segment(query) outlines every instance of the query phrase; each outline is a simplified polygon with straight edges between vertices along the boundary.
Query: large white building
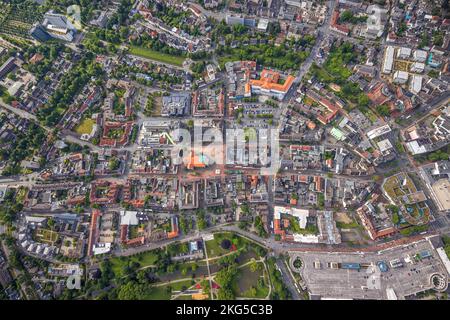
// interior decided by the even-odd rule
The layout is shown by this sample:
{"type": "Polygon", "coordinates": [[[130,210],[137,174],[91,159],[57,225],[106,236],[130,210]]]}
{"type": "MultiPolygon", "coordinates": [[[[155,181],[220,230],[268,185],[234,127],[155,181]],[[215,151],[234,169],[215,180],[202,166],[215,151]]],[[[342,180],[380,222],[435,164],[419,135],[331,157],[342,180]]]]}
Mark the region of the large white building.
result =
{"type": "Polygon", "coordinates": [[[368,15],[368,17],[364,34],[367,38],[371,39],[375,39],[381,37],[384,31],[387,21],[387,10],[382,8],[377,5],[369,5],[366,12],[368,15]]]}
{"type": "Polygon", "coordinates": [[[411,49],[406,47],[402,47],[397,50],[397,58],[402,60],[407,59],[411,56],[411,49]]]}
{"type": "Polygon", "coordinates": [[[407,72],[398,70],[398,71],[395,72],[393,78],[394,82],[398,84],[403,84],[407,82],[409,76],[407,72]]]}
{"type": "Polygon", "coordinates": [[[387,124],[380,127],[374,129],[368,132],[367,133],[368,138],[372,140],[376,138],[386,134],[392,131],[392,130],[389,125],[390,124],[387,124]]]}
{"type": "Polygon", "coordinates": [[[413,54],[413,60],[417,62],[425,62],[427,58],[428,54],[426,51],[422,50],[415,50],[413,54]]]}
{"type": "Polygon", "coordinates": [[[291,215],[297,218],[299,225],[300,229],[305,229],[306,227],[307,222],[307,218],[309,215],[309,210],[293,208],[289,207],[275,206],[274,209],[274,219],[281,219],[281,215],[284,214],[291,215]]]}
{"type": "Polygon", "coordinates": [[[417,95],[421,90],[422,89],[422,85],[423,77],[418,75],[413,75],[410,82],[409,90],[413,93],[417,95]]]}
{"type": "Polygon", "coordinates": [[[390,46],[389,45],[386,49],[384,59],[382,71],[385,74],[389,74],[391,73],[393,69],[394,57],[394,47],[390,46]]]}
{"type": "Polygon", "coordinates": [[[425,68],[425,64],[420,62],[413,62],[410,67],[410,71],[416,73],[421,73],[423,72],[425,68]]]}
{"type": "Polygon", "coordinates": [[[63,15],[55,13],[51,11],[44,14],[44,20],[42,24],[45,29],[50,36],[57,39],[70,42],[73,41],[76,31],[75,26],[63,15]]]}

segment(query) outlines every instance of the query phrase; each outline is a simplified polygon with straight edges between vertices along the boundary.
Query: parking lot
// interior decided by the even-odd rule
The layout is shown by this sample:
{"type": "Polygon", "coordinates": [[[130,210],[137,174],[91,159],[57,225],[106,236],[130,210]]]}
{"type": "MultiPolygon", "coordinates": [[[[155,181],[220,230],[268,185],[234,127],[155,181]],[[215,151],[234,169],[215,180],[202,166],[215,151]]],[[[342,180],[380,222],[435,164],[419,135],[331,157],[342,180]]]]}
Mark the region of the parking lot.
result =
{"type": "Polygon", "coordinates": [[[401,299],[419,292],[434,288],[430,277],[434,274],[441,274],[448,282],[448,273],[434,248],[428,240],[423,240],[414,243],[371,253],[315,252],[291,252],[292,262],[298,256],[302,261],[300,272],[312,297],[340,299],[383,299],[394,298],[401,299]],[[388,267],[387,272],[381,272],[377,265],[378,261],[384,261],[388,267]],[[359,268],[342,269],[344,263],[360,264],[359,268]],[[403,266],[394,267],[396,261],[403,266]],[[418,257],[422,252],[423,258],[418,257]]]}

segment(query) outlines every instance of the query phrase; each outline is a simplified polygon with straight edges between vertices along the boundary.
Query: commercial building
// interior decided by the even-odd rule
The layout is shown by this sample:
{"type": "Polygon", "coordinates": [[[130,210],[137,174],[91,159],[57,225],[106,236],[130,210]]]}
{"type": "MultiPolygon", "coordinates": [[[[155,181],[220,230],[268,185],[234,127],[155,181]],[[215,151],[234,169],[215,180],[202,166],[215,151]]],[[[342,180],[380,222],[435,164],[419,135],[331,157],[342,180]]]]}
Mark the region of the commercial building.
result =
{"type": "Polygon", "coordinates": [[[397,58],[400,59],[404,60],[409,58],[411,55],[412,50],[410,48],[406,47],[402,47],[397,50],[397,58]]]}
{"type": "Polygon", "coordinates": [[[430,148],[429,144],[425,143],[427,144],[418,143],[422,141],[418,140],[413,140],[415,141],[410,141],[406,143],[406,146],[409,152],[410,152],[414,155],[422,154],[431,151],[430,148]]]}
{"type": "Polygon", "coordinates": [[[55,13],[51,11],[44,15],[44,20],[42,24],[48,34],[53,38],[69,42],[73,41],[74,37],[76,33],[76,29],[72,23],[63,15],[55,13]]]}
{"type": "Polygon", "coordinates": [[[421,91],[422,87],[422,85],[423,77],[418,75],[413,75],[411,79],[409,89],[412,93],[417,94],[421,91]]]}
{"type": "Polygon", "coordinates": [[[420,62],[415,62],[411,64],[410,69],[411,72],[420,73],[422,73],[423,72],[425,68],[425,64],[420,62]]]}
{"type": "Polygon", "coordinates": [[[449,211],[450,209],[450,179],[441,179],[439,180],[433,184],[432,188],[437,201],[436,202],[440,210],[445,211],[449,211]]]}
{"type": "Polygon", "coordinates": [[[51,39],[51,36],[47,33],[45,29],[41,24],[37,23],[30,29],[30,35],[35,39],[41,42],[45,42],[51,39]]]}
{"type": "Polygon", "coordinates": [[[398,84],[403,84],[407,82],[408,80],[409,74],[407,72],[398,70],[398,71],[395,72],[393,78],[394,82],[398,84]]]}
{"type": "Polygon", "coordinates": [[[143,122],[138,139],[138,144],[142,147],[153,147],[157,146],[162,147],[169,147],[175,143],[170,135],[170,131],[176,128],[173,121],[167,120],[151,119],[153,120],[147,120],[143,122]]]}
{"type": "Polygon", "coordinates": [[[256,21],[255,19],[247,18],[240,16],[227,15],[226,18],[226,23],[229,25],[236,25],[238,24],[243,25],[249,27],[255,27],[256,25],[256,21]]]}
{"type": "Polygon", "coordinates": [[[422,50],[415,50],[413,53],[413,60],[417,62],[422,62],[422,63],[426,61],[428,54],[426,51],[422,50]]]}
{"type": "Polygon", "coordinates": [[[377,144],[380,151],[383,155],[390,153],[394,150],[394,149],[389,139],[385,139],[383,140],[378,142],[377,144]]]}
{"type": "Polygon", "coordinates": [[[393,69],[394,57],[394,47],[390,46],[389,45],[386,49],[384,59],[382,71],[382,73],[386,74],[390,74],[391,73],[393,69]]]}

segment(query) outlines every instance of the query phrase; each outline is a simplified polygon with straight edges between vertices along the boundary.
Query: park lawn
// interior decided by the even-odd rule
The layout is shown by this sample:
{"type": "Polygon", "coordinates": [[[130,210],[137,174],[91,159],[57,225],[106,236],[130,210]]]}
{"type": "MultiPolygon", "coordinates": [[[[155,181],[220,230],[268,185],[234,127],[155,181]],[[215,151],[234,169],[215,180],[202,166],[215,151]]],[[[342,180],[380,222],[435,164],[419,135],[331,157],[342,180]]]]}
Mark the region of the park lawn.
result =
{"type": "Polygon", "coordinates": [[[172,289],[172,291],[180,291],[184,285],[187,288],[193,287],[192,280],[184,280],[186,281],[182,281],[169,283],[166,285],[160,287],[165,288],[166,288],[170,286],[172,289]]]}
{"type": "Polygon", "coordinates": [[[224,55],[226,56],[221,56],[218,58],[219,66],[221,70],[225,70],[225,64],[229,62],[233,62],[238,61],[240,60],[238,56],[232,55],[224,55]]]}
{"type": "MultiPolygon", "coordinates": [[[[215,233],[214,235],[214,239],[205,242],[208,258],[219,256],[232,252],[231,249],[222,249],[221,244],[222,240],[227,239],[231,241],[232,243],[233,234],[229,232],[224,232],[222,233],[215,233]]],[[[238,236],[239,240],[246,240],[244,239],[238,236]]]]}
{"type": "Polygon", "coordinates": [[[172,295],[173,294],[168,292],[168,288],[171,287],[172,291],[180,291],[184,285],[187,289],[188,288],[192,287],[191,280],[185,280],[187,281],[182,281],[173,283],[169,283],[165,285],[161,286],[155,286],[152,288],[152,292],[149,297],[149,300],[170,300],[170,299],[172,295]]]}
{"type": "Polygon", "coordinates": [[[341,229],[348,229],[359,228],[360,225],[357,222],[353,221],[349,223],[347,223],[340,221],[336,221],[336,226],[341,229]]]}
{"type": "Polygon", "coordinates": [[[58,233],[48,229],[39,229],[37,235],[37,236],[41,238],[41,241],[52,244],[57,241],[58,237],[58,233]]]}
{"type": "Polygon", "coordinates": [[[230,251],[228,250],[223,250],[225,249],[221,248],[220,243],[217,243],[216,239],[214,239],[205,242],[206,248],[208,255],[209,259],[210,258],[222,255],[228,252],[230,251]]]}
{"type": "MultiPolygon", "coordinates": [[[[187,262],[179,263],[178,265],[178,269],[181,270],[184,268],[188,269],[190,271],[193,265],[196,264],[197,264],[197,267],[201,265],[197,262],[193,261],[191,262],[187,262]]],[[[206,262],[205,262],[203,266],[206,266],[206,262]]]]}
{"type": "Polygon", "coordinates": [[[112,269],[117,278],[123,276],[123,268],[130,262],[137,262],[140,264],[140,268],[155,264],[158,258],[157,254],[152,251],[148,251],[137,255],[129,257],[127,257],[123,260],[119,257],[115,257],[110,260],[112,265],[112,269]]]}
{"type": "Polygon", "coordinates": [[[336,79],[331,75],[326,71],[326,70],[322,68],[317,66],[318,65],[313,65],[313,67],[311,69],[313,75],[314,75],[320,80],[327,83],[333,82],[336,79]]]}
{"type": "Polygon", "coordinates": [[[27,189],[24,187],[20,187],[18,190],[17,194],[16,195],[16,203],[23,203],[26,195],[27,193],[27,189]]]}
{"type": "Polygon", "coordinates": [[[153,287],[151,293],[148,297],[148,300],[170,300],[171,296],[171,293],[168,292],[166,286],[162,286],[158,287],[153,287]]]}
{"type": "Polygon", "coordinates": [[[251,271],[249,265],[239,269],[239,273],[236,280],[236,284],[235,289],[237,289],[236,296],[241,297],[254,298],[258,298],[262,299],[268,296],[269,289],[267,285],[266,277],[264,277],[264,265],[260,262],[257,264],[260,265],[261,269],[254,272],[251,271]],[[258,286],[258,281],[260,278],[264,278],[264,286],[258,286]],[[250,290],[253,286],[256,290],[256,295],[250,294],[250,290]]]}
{"type": "Polygon", "coordinates": [[[76,132],[77,133],[81,135],[84,134],[90,134],[95,123],[95,120],[88,118],[84,119],[83,119],[81,123],[77,126],[75,130],[76,132]]]}
{"type": "Polygon", "coordinates": [[[111,268],[114,273],[116,277],[120,277],[123,275],[122,271],[123,267],[125,267],[129,260],[127,259],[123,261],[118,257],[115,257],[111,259],[112,268],[111,266],[111,268]]]}
{"type": "Polygon", "coordinates": [[[141,257],[142,257],[141,259],[137,258],[135,259],[139,262],[140,262],[142,267],[155,264],[158,258],[157,254],[151,251],[150,251],[143,253],[141,257]]]}
{"type": "Polygon", "coordinates": [[[214,234],[214,240],[209,240],[205,242],[206,249],[209,259],[213,258],[234,252],[240,251],[245,247],[250,250],[260,246],[249,240],[241,236],[239,236],[230,232],[220,232],[214,234]],[[230,249],[224,249],[220,246],[223,239],[227,239],[231,241],[232,245],[234,244],[236,247],[236,251],[232,251],[230,246],[230,249]]]}
{"type": "Polygon", "coordinates": [[[63,107],[58,107],[54,110],[59,114],[57,115],[61,116],[65,113],[66,109],[62,108],[63,107]]]}
{"type": "Polygon", "coordinates": [[[224,255],[225,254],[231,252],[230,249],[223,249],[221,246],[221,241],[225,239],[227,239],[231,241],[232,236],[231,233],[215,233],[214,235],[214,239],[205,242],[208,258],[224,255]]]}
{"type": "Polygon", "coordinates": [[[157,61],[178,66],[182,66],[185,59],[184,58],[179,56],[175,56],[163,53],[146,48],[135,46],[130,46],[130,54],[157,61]]]}

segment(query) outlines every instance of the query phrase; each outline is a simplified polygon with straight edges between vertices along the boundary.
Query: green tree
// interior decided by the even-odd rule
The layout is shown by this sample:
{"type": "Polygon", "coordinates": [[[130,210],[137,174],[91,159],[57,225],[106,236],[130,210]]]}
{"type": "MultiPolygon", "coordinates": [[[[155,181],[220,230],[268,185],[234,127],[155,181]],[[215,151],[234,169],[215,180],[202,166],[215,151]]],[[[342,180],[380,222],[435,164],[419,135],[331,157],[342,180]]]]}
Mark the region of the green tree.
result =
{"type": "Polygon", "coordinates": [[[390,109],[388,105],[382,104],[384,105],[378,105],[376,109],[378,113],[382,116],[387,117],[390,115],[390,109]]]}
{"type": "Polygon", "coordinates": [[[152,290],[151,286],[147,283],[148,284],[143,284],[132,281],[131,281],[119,287],[118,296],[119,300],[144,300],[149,299],[150,293],[151,295],[152,290]]]}

